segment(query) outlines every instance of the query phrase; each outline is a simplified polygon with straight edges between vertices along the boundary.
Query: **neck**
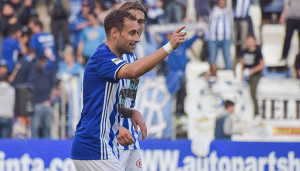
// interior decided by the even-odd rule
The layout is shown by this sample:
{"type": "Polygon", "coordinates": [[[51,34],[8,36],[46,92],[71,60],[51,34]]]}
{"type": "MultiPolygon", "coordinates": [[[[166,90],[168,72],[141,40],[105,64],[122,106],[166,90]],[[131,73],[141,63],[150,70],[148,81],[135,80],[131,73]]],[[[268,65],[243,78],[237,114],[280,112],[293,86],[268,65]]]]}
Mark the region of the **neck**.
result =
{"type": "Polygon", "coordinates": [[[113,53],[119,58],[124,54],[120,53],[119,53],[114,45],[115,43],[109,40],[107,40],[105,44],[106,44],[113,53]]]}
{"type": "Polygon", "coordinates": [[[249,49],[251,51],[255,51],[256,49],[256,45],[252,45],[254,46],[250,46],[249,49]]]}

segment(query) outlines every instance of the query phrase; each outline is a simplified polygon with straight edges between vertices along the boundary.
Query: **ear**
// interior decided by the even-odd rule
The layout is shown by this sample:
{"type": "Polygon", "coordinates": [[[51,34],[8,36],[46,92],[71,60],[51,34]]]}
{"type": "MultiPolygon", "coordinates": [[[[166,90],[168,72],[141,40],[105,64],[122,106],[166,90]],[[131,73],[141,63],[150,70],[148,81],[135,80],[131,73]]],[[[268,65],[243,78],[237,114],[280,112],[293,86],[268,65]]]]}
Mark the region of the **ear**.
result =
{"type": "Polygon", "coordinates": [[[111,30],[110,34],[113,39],[117,39],[119,37],[120,33],[114,26],[111,30]]]}

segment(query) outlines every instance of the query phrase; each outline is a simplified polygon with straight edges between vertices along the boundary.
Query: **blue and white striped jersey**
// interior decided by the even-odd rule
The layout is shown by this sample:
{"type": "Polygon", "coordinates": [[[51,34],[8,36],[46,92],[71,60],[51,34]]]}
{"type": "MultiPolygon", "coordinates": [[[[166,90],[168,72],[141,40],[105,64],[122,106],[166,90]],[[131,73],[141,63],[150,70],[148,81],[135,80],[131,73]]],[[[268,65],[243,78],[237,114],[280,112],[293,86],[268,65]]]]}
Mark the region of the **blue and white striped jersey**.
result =
{"type": "Polygon", "coordinates": [[[213,41],[217,41],[230,40],[233,38],[233,17],[231,9],[227,7],[225,8],[220,8],[217,6],[215,6],[212,11],[209,22],[209,40],[213,41]]]}
{"type": "MultiPolygon", "coordinates": [[[[124,97],[125,101],[125,103],[124,107],[129,108],[134,108],[135,104],[135,99],[137,91],[138,84],[139,82],[139,78],[135,79],[122,79],[120,82],[120,87],[122,87],[119,99],[121,99],[121,96],[124,97]],[[125,94],[125,96],[123,95],[121,94],[125,94]]],[[[136,143],[125,147],[120,145],[119,146],[120,149],[126,149],[124,150],[132,149],[136,149],[140,148],[138,138],[138,132],[133,130],[135,129],[134,128],[132,123],[131,118],[121,118],[121,120],[120,124],[124,127],[128,129],[133,136],[133,138],[135,142],[136,143]]],[[[131,63],[137,60],[137,58],[135,54],[125,54],[120,58],[125,62],[131,63]]]]}
{"type": "Polygon", "coordinates": [[[83,83],[83,108],[81,114],[81,118],[77,126],[71,149],[71,155],[72,159],[83,160],[102,160],[114,158],[118,158],[119,154],[117,138],[120,122],[120,116],[117,111],[117,107],[119,99],[119,91],[120,86],[119,84],[120,80],[117,80],[116,75],[118,71],[126,62],[120,59],[103,43],[97,49],[88,62],[85,69],[83,83]]]}
{"type": "Polygon", "coordinates": [[[248,16],[249,16],[249,11],[252,0],[236,0],[236,5],[234,11],[234,17],[237,18],[244,18],[248,16]]]}

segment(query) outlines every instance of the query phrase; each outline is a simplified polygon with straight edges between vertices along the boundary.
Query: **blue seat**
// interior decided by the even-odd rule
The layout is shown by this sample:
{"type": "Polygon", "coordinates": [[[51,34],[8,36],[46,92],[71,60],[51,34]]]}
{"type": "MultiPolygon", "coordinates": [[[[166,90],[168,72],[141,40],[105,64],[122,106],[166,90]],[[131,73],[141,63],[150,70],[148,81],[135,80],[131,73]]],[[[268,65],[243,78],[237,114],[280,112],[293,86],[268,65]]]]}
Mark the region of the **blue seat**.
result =
{"type": "Polygon", "coordinates": [[[278,13],[282,12],[282,11],[284,7],[284,0],[273,0],[270,4],[263,8],[263,11],[269,13],[278,13]]]}

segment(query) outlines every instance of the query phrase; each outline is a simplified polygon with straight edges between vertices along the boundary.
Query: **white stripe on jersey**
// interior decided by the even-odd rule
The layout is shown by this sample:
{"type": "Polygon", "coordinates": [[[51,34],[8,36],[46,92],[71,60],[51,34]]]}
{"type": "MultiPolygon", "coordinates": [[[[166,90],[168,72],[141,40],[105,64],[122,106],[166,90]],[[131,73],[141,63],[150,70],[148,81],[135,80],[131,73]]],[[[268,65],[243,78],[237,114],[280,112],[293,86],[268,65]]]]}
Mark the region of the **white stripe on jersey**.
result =
{"type": "MultiPolygon", "coordinates": [[[[135,131],[131,129],[133,125],[132,124],[131,119],[127,119],[128,121],[128,127],[130,132],[133,136],[136,141],[134,142],[136,143],[128,146],[129,149],[133,149],[140,148],[138,139],[138,135],[135,131]]],[[[123,54],[122,58],[123,60],[124,61],[128,61],[126,62],[131,63],[137,60],[137,58],[135,54],[123,54]]],[[[130,81],[126,79],[122,79],[120,82],[120,87],[119,91],[124,87],[129,87],[130,81]]],[[[126,98],[125,107],[130,108],[131,106],[131,100],[126,98]]],[[[123,119],[125,118],[121,118],[120,124],[123,125],[125,120],[123,119]]],[[[119,149],[124,149],[124,147],[120,145],[119,144],[119,149]]]]}
{"type": "MultiPolygon", "coordinates": [[[[101,157],[101,159],[105,159],[116,158],[118,157],[118,150],[117,139],[113,136],[114,138],[111,140],[109,135],[112,129],[114,135],[117,133],[119,126],[118,122],[114,122],[113,125],[110,121],[110,117],[113,110],[114,104],[115,102],[116,104],[116,96],[114,96],[116,93],[118,89],[118,83],[106,83],[105,93],[104,100],[103,109],[100,124],[100,130],[103,130],[100,132],[100,136],[101,150],[103,153],[101,157]],[[113,146],[111,147],[108,143],[111,141],[113,142],[113,146]]],[[[116,114],[115,119],[119,118],[118,117],[118,114],[116,114]]]]}

